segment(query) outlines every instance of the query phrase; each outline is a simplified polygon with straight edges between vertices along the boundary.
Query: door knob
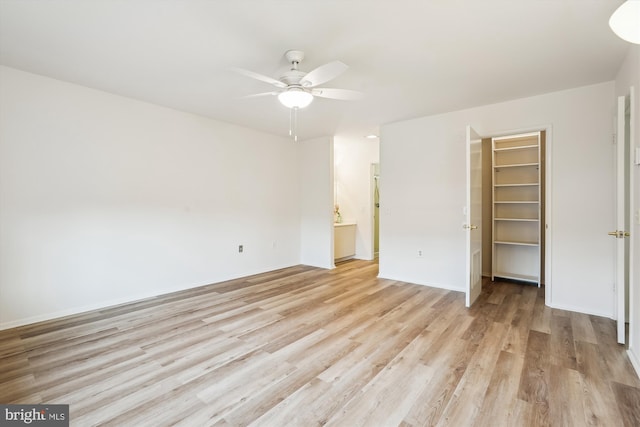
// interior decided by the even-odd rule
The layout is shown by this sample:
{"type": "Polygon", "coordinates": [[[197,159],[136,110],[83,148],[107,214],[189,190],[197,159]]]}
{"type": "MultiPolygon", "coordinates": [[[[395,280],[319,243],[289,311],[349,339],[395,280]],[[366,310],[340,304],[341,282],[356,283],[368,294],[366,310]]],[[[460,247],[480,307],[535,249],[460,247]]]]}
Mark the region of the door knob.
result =
{"type": "Polygon", "coordinates": [[[622,238],[629,237],[630,235],[630,233],[628,232],[617,230],[618,231],[608,232],[608,235],[613,236],[614,236],[617,238],[622,238]]]}
{"type": "Polygon", "coordinates": [[[465,224],[464,226],[463,224],[463,228],[466,229],[468,229],[473,230],[478,228],[477,226],[472,224],[470,225],[465,224]]]}

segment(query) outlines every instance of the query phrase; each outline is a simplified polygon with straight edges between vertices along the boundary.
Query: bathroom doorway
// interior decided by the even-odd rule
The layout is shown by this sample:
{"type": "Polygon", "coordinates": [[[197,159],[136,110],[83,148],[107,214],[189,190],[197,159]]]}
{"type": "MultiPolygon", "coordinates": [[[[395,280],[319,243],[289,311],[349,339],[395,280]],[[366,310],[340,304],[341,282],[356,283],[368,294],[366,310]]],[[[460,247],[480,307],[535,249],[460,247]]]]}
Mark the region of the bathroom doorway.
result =
{"type": "Polygon", "coordinates": [[[373,163],[371,166],[373,190],[372,196],[373,204],[372,208],[373,216],[373,249],[374,259],[379,258],[379,230],[380,196],[380,167],[379,163],[373,163]]]}

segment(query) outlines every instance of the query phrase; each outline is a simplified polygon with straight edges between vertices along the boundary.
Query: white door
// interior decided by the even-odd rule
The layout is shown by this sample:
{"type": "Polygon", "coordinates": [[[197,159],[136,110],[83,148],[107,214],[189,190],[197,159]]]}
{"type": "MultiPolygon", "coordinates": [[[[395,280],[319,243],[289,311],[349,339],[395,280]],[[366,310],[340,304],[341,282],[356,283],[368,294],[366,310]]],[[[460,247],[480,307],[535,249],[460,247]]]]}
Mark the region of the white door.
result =
{"type": "Polygon", "coordinates": [[[480,295],[482,288],[482,231],[481,227],[482,221],[482,143],[481,138],[471,127],[467,125],[466,134],[467,189],[466,204],[466,221],[464,225],[466,236],[466,306],[470,307],[480,295]]]}
{"type": "Polygon", "coordinates": [[[628,235],[625,218],[625,199],[626,195],[625,162],[625,96],[618,97],[617,113],[616,146],[616,173],[615,222],[616,230],[608,233],[615,238],[615,276],[616,302],[617,337],[618,343],[625,344],[625,324],[626,320],[625,315],[625,289],[629,283],[627,283],[626,264],[625,235],[628,235]]]}

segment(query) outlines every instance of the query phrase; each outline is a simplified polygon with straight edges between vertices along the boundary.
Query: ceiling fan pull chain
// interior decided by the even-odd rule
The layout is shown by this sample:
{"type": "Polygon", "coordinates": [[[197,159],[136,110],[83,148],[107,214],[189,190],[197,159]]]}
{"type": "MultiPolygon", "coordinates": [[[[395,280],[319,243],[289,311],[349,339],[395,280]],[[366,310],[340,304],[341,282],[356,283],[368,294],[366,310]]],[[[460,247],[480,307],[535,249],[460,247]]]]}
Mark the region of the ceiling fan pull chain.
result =
{"type": "Polygon", "coordinates": [[[290,117],[289,136],[292,137],[293,135],[293,109],[290,109],[290,117]]]}
{"type": "Polygon", "coordinates": [[[297,137],[297,113],[298,109],[299,108],[295,107],[293,109],[292,107],[293,117],[293,130],[294,142],[297,142],[298,138],[297,137]]]}

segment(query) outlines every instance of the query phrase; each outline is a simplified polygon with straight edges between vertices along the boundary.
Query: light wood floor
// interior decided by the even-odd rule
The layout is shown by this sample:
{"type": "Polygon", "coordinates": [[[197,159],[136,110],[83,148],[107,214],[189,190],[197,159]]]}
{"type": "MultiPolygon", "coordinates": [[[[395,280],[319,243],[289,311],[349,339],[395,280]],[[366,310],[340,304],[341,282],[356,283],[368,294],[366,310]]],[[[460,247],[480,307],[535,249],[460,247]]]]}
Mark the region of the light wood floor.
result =
{"type": "Polygon", "coordinates": [[[156,426],[254,425],[271,426],[472,426],[640,426],[640,383],[622,347],[616,344],[613,320],[546,308],[543,291],[531,286],[485,282],[486,289],[473,309],[466,309],[461,293],[376,278],[377,264],[351,260],[330,271],[301,266],[213,285],[86,314],[0,332],[0,403],[70,403],[71,425],[156,426]]]}

